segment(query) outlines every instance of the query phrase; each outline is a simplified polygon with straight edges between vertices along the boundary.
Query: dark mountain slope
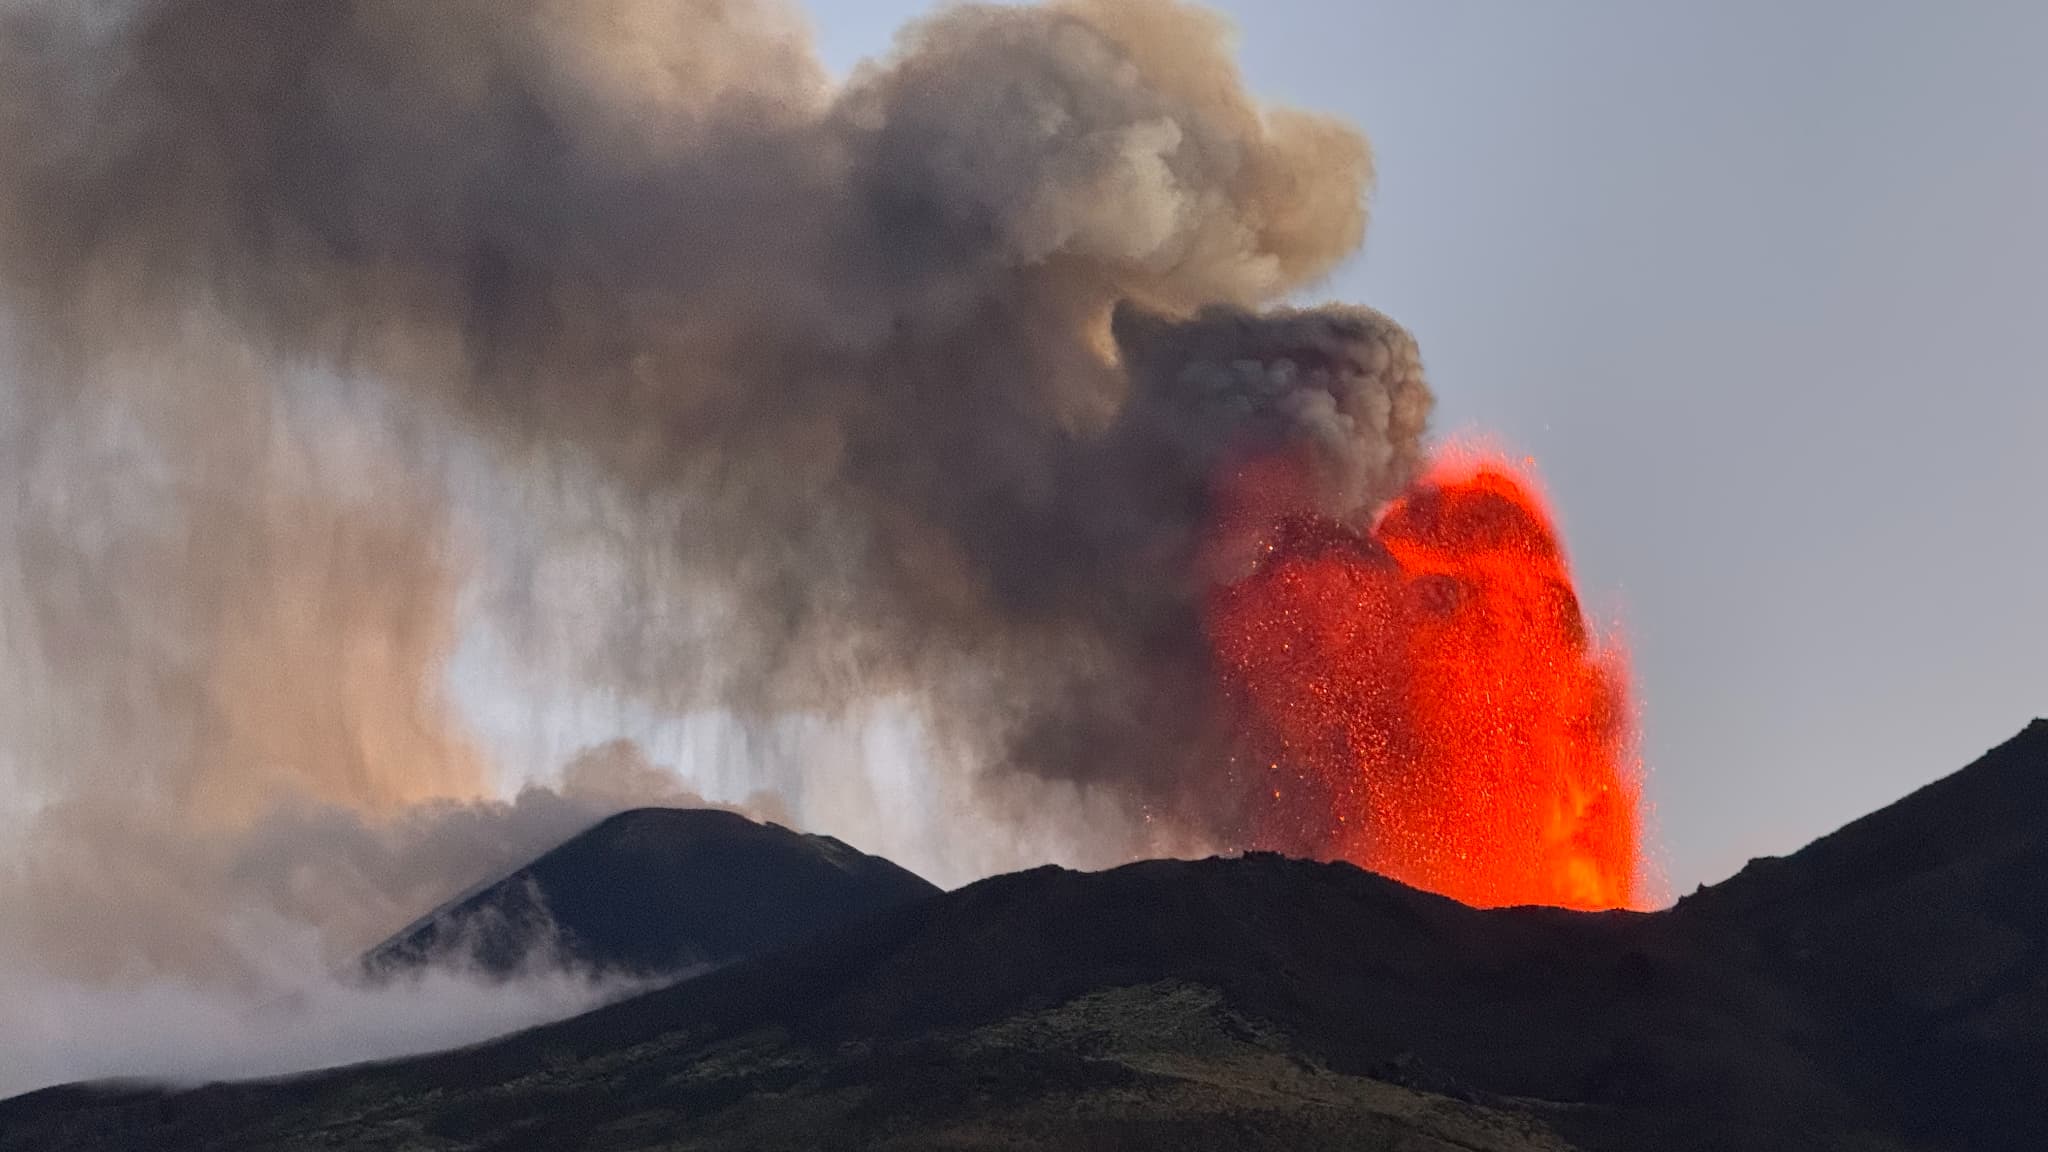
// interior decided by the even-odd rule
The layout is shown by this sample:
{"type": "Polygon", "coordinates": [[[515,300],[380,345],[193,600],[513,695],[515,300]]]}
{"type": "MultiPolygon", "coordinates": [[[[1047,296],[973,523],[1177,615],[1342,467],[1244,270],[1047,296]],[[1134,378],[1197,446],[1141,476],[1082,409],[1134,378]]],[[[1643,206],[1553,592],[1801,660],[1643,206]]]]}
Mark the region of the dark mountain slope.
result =
{"type": "MultiPolygon", "coordinates": [[[[82,1112],[39,1112],[32,1098],[0,1112],[0,1132],[21,1132],[15,1147],[200,1148],[217,1138],[236,1148],[289,1147],[294,1136],[343,1123],[352,1148],[641,1148],[605,1126],[631,1116],[669,1116],[664,1135],[706,1135],[763,1094],[814,1100],[840,1088],[857,1096],[828,1129],[854,1147],[879,1146],[896,1129],[941,1130],[984,1114],[1011,1093],[1039,1096],[1117,1089],[1132,1069],[1078,1044],[1012,1052],[986,1065],[972,1060],[973,1036],[1117,989],[1201,988],[1280,1050],[1334,1078],[1381,1076],[1480,1105],[1530,1097],[1530,1114],[1600,1147],[1825,1147],[1777,1137],[1785,1115],[1824,1133],[1853,1129],[1856,1110],[1784,1037],[1786,1007],[1694,960],[1657,917],[1579,915],[1542,910],[1481,913],[1347,867],[1265,858],[1151,863],[1088,876],[1049,869],[1001,878],[883,916],[800,949],[740,965],[572,1021],[465,1052],[283,1084],[225,1086],[165,1097],[142,1094],[82,1112]],[[56,1130],[41,1123],[64,1124],[73,1143],[37,1144],[56,1130]]],[[[1214,1147],[1291,1147],[1276,1125],[1214,1147]]]]}
{"type": "Polygon", "coordinates": [[[1746,947],[1745,962],[1795,994],[1831,1044],[1829,1057],[1859,1094],[1911,1136],[1944,1147],[2048,1149],[2048,721],[2039,721],[1973,765],[1784,858],[1755,861],[1737,877],[1683,901],[1673,914],[1700,933],[1746,947]]]}
{"type": "Polygon", "coordinates": [[[1350,868],[1269,858],[1143,863],[1092,876],[1047,869],[994,879],[629,1002],[471,1050],[273,1084],[224,1085],[186,1092],[59,1090],[0,1105],[0,1148],[910,1148],[1531,1148],[1788,1150],[2039,1149],[2043,967],[2039,817],[2048,787],[2048,726],[2040,724],[1962,773],[1782,861],[1766,862],[1662,915],[1473,910],[1350,868]]]}
{"type": "Polygon", "coordinates": [[[531,960],[643,975],[670,974],[723,964],[790,945],[825,928],[937,894],[938,888],[888,861],[858,852],[834,838],[802,834],[726,811],[656,808],[616,814],[545,854],[517,872],[449,902],[367,953],[363,964],[374,975],[388,975],[435,963],[471,964],[504,976],[531,960]]]}

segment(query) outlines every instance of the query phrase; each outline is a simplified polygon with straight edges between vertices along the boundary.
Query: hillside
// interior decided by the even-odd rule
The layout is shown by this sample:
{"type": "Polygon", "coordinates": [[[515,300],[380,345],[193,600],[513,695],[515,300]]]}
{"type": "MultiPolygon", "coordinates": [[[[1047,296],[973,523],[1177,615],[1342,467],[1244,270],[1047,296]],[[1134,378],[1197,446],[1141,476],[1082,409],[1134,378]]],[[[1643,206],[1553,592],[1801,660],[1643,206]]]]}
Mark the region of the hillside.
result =
{"type": "Polygon", "coordinates": [[[278,1083],[223,1085],[176,1093],[126,1088],[61,1088],[0,1105],[0,1149],[650,1149],[654,1148],[1665,1149],[2014,1150],[2048,1147],[2048,892],[2048,724],[2038,723],[1973,766],[1823,840],[1655,914],[1472,909],[1345,866],[1266,857],[1145,862],[1093,875],[1046,869],[999,877],[588,1015],[473,1049],[278,1083]]]}
{"type": "Polygon", "coordinates": [[[791,945],[826,928],[937,894],[938,888],[892,863],[864,854],[830,837],[807,835],[722,810],[649,808],[624,812],[603,821],[513,873],[452,900],[366,953],[362,963],[373,976],[385,977],[435,963],[468,966],[507,976],[527,964],[567,964],[595,971],[654,977],[701,970],[791,945]]]}

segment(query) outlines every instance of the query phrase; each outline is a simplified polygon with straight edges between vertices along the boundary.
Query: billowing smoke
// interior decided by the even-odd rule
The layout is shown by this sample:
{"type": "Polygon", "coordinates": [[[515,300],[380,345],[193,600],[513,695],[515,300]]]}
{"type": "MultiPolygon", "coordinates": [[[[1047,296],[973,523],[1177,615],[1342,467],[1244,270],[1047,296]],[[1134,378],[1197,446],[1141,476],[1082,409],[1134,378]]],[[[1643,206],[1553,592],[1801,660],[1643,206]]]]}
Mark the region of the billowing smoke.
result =
{"type": "MultiPolygon", "coordinates": [[[[829,773],[761,768],[751,785],[781,791],[799,818],[950,880],[1052,854],[1083,863],[1242,840],[1245,792],[1230,779],[1198,606],[1221,553],[1208,536],[1216,476],[1240,456],[1295,456],[1317,513],[1358,522],[1415,476],[1431,400],[1408,335],[1365,308],[1268,309],[1326,274],[1362,242],[1372,164],[1363,138],[1331,119],[1256,103],[1241,87],[1219,19],[1171,0],[949,6],[904,32],[893,54],[836,84],[816,65],[797,14],[746,0],[8,0],[0,9],[0,278],[10,322],[5,474],[16,568],[3,573],[9,757],[40,834],[210,856],[162,875],[220,877],[225,908],[308,809],[379,843],[428,801],[512,819],[444,681],[467,620],[491,633],[505,659],[570,692],[595,689],[662,716],[715,714],[751,730],[907,716],[928,816],[912,843],[881,797],[847,802],[829,773]]],[[[148,970],[218,969],[176,953],[209,946],[168,930],[136,963],[148,970]]]]}

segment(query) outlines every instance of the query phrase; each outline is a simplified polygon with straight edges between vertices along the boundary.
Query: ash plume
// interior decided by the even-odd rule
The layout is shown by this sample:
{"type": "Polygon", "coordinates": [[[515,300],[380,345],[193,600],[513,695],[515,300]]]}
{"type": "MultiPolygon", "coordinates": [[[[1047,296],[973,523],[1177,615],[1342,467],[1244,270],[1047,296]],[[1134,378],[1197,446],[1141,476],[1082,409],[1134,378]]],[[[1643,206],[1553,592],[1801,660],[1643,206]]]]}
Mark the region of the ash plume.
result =
{"type": "Polygon", "coordinates": [[[269,812],[314,803],[376,825],[425,802],[484,801],[496,781],[442,685],[465,611],[489,621],[525,665],[674,714],[712,708],[749,724],[905,708],[930,758],[947,844],[909,862],[942,877],[1028,862],[985,842],[1055,843],[1076,863],[1234,841],[1243,832],[1196,609],[1216,471],[1244,454],[1289,454],[1312,479],[1314,511],[1358,521],[1414,476],[1431,401],[1410,337],[1370,309],[1272,307],[1324,277],[1362,242],[1372,167],[1366,140],[1333,119],[1260,103],[1243,89],[1220,18],[1172,0],[949,6],[904,31],[891,54],[836,83],[815,62],[798,12],[743,0],[8,0],[0,9],[0,266],[13,411],[1,464],[19,563],[4,578],[13,772],[53,820],[107,806],[176,843],[213,836],[258,842],[269,812]],[[510,508],[511,533],[475,529],[510,508]]]}

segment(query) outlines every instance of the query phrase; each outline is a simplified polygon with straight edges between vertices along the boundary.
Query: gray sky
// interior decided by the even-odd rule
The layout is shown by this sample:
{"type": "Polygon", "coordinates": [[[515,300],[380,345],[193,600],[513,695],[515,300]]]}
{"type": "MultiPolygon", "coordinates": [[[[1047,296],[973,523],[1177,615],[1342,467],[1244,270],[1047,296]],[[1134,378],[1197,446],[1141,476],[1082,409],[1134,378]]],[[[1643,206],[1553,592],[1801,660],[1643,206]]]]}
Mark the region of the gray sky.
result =
{"type": "MultiPolygon", "coordinates": [[[[2039,335],[2048,325],[2048,8],[2028,0],[1472,4],[1235,0],[1246,71],[1265,96],[1337,113],[1363,126],[1378,147],[1381,192],[1366,252],[1328,291],[1384,308],[1417,332],[1441,401],[1441,427],[1489,429],[1537,457],[1564,519],[1583,587],[1600,617],[1625,620],[1635,655],[1661,849],[1674,895],[1727,875],[1752,855],[1782,853],[1963,764],[2048,708],[2048,365],[2039,335]]],[[[838,69],[885,48],[893,29],[924,3],[813,3],[827,59],[838,69]]]]}

